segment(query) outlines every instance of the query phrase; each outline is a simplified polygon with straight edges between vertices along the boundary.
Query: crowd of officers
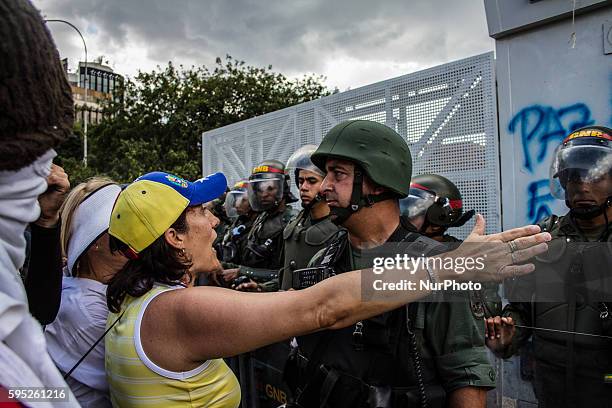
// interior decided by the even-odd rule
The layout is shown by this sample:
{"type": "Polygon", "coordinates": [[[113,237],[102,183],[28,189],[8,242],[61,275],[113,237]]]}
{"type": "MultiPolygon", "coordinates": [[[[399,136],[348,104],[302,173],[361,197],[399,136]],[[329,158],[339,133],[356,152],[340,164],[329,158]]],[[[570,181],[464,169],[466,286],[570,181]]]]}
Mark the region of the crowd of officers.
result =
{"type": "MultiPolygon", "coordinates": [[[[464,301],[428,301],[411,304],[341,330],[322,332],[295,338],[283,375],[293,394],[291,405],[306,407],[485,407],[487,391],[496,386],[496,373],[487,354],[487,346],[499,357],[507,358],[528,348],[535,363],[534,391],[541,407],[612,407],[612,317],[611,310],[612,251],[610,218],[612,214],[612,129],[592,126],[571,132],[559,147],[551,167],[551,188],[554,196],[564,201],[571,211],[560,217],[554,215],[540,222],[541,228],[553,234],[550,253],[536,260],[536,274],[504,284],[504,290],[496,285],[463,294],[464,301]],[[511,300],[502,309],[501,297],[511,300]],[[556,285],[551,300],[551,283],[556,285]]],[[[248,179],[238,181],[224,198],[210,205],[222,222],[219,226],[215,248],[224,268],[217,277],[218,284],[238,290],[266,292],[304,289],[332,275],[371,266],[371,251],[385,243],[419,242],[419,256],[444,252],[446,243],[459,242],[448,230],[465,224],[476,212],[464,210],[461,193],[453,182],[438,174],[412,175],[412,160],[406,141],[392,129],[374,122],[354,119],[331,128],[319,146],[307,145],[296,151],[285,164],[276,160],[264,160],[253,169],[248,179]],[[350,198],[340,196],[336,189],[348,175],[354,175],[350,198]],[[291,192],[292,181],[299,190],[302,210],[296,215],[291,204],[299,201],[291,192]],[[388,211],[399,200],[400,214],[388,211]]]]}

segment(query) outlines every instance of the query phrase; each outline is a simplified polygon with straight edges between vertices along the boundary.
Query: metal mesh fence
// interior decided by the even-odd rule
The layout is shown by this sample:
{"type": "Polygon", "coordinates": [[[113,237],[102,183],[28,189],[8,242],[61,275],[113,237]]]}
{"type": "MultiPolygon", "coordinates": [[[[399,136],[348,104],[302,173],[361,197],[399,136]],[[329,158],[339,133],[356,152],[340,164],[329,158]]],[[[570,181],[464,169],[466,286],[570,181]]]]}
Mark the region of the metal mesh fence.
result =
{"type": "MultiPolygon", "coordinates": [[[[365,119],[380,122],[392,128],[405,138],[412,152],[414,164],[413,175],[425,173],[437,173],[449,178],[458,186],[463,196],[464,208],[476,210],[485,216],[488,232],[499,231],[501,227],[499,166],[494,61],[492,52],[460,60],[298,105],[203,133],[203,175],[222,170],[231,183],[248,176],[252,167],[263,159],[277,159],[285,162],[294,151],[304,144],[318,144],[329,129],[341,121],[353,119],[365,119]]],[[[462,239],[471,230],[473,223],[469,223],[451,232],[462,239]]]]}

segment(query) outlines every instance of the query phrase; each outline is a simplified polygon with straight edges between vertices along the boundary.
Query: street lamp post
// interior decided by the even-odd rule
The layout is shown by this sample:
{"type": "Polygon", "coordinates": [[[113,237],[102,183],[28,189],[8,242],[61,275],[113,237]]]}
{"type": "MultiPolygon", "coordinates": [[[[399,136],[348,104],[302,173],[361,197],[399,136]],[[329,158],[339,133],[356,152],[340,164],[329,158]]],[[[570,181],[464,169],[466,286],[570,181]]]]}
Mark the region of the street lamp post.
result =
{"type": "MultiPolygon", "coordinates": [[[[77,32],[81,38],[84,46],[85,54],[85,62],[84,60],[85,70],[84,82],[85,92],[84,94],[85,102],[84,106],[87,110],[87,101],[89,80],[88,79],[88,71],[87,60],[88,60],[86,43],[83,36],[78,28],[71,23],[67,21],[60,19],[46,19],[45,22],[58,22],[66,24],[73,28],[77,32]]],[[[86,114],[84,112],[83,116],[84,126],[84,139],[83,162],[85,167],[87,167],[87,139],[88,119],[86,114]]],[[[80,78],[80,71],[79,73],[79,80],[80,78]]]]}

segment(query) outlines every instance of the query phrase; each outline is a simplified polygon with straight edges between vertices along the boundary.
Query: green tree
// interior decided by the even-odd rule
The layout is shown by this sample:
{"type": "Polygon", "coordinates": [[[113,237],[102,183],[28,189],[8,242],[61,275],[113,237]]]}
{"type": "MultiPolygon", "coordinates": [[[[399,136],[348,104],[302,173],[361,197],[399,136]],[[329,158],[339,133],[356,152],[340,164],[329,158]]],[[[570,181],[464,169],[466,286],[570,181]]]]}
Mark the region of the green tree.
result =
{"type": "Polygon", "coordinates": [[[201,136],[202,132],[328,95],[330,91],[322,84],[324,77],[312,75],[293,80],[273,71],[271,66],[264,68],[250,66],[227,55],[224,61],[218,57],[212,71],[205,66],[186,69],[182,66],[176,67],[170,62],[165,68],[150,72],[140,72],[133,80],[127,79],[106,108],[108,117],[99,124],[88,128],[88,168],[84,169],[81,164],[82,150],[82,132],[77,128],[76,137],[60,149],[59,165],[64,165],[74,184],[94,174],[107,175],[118,181],[127,182],[148,171],[159,170],[171,172],[189,179],[199,178],[201,174],[201,136]]]}

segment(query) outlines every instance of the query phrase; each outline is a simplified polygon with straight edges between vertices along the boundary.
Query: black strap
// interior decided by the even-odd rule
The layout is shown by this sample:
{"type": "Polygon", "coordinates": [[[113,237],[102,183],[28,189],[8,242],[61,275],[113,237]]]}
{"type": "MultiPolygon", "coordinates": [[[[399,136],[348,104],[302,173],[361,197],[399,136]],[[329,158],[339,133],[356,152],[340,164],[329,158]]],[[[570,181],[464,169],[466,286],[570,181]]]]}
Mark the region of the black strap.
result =
{"type": "Polygon", "coordinates": [[[321,408],[325,407],[332,392],[339,378],[339,376],[335,369],[329,368],[326,376],[321,387],[320,396],[320,406],[321,408]]]}
{"type": "Polygon", "coordinates": [[[104,333],[83,355],[69,371],[65,374],[63,378],[67,379],[82,362],[91,352],[106,335],[119,321],[122,317],[124,315],[125,311],[120,314],[120,315],[111,325],[104,333]]]}
{"type": "Polygon", "coordinates": [[[415,330],[412,324],[412,319],[416,320],[416,316],[418,312],[418,304],[412,307],[410,304],[406,306],[406,326],[410,341],[410,354],[412,358],[415,375],[417,379],[417,384],[422,408],[427,408],[428,404],[428,401],[422,367],[421,356],[419,352],[415,330]],[[411,320],[411,314],[413,315],[411,320]]]}

